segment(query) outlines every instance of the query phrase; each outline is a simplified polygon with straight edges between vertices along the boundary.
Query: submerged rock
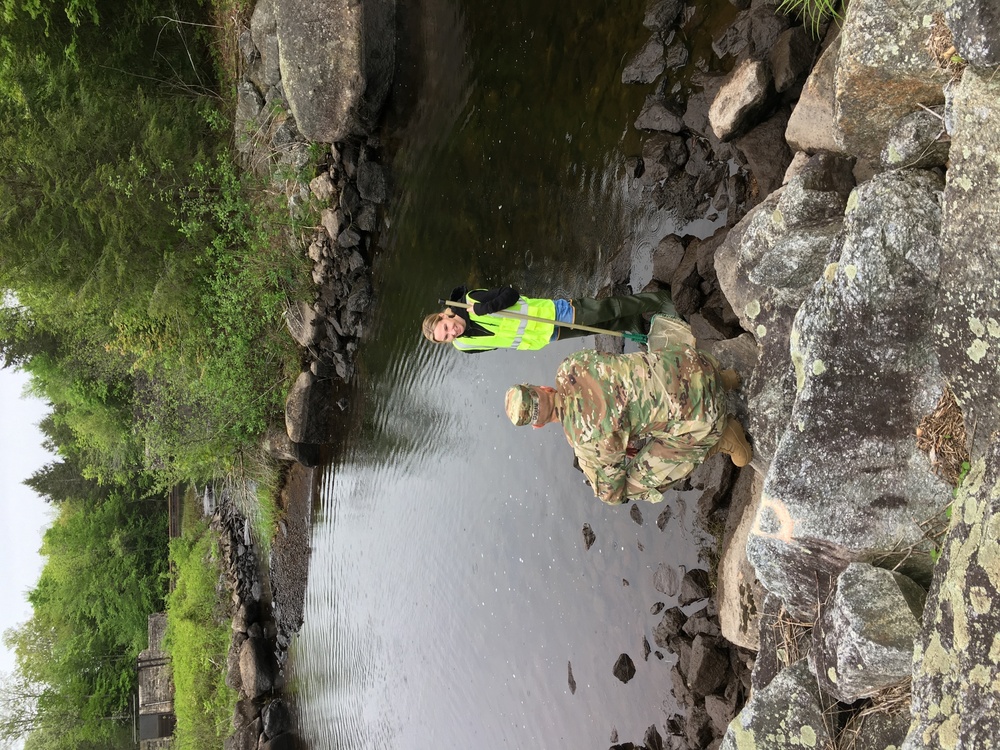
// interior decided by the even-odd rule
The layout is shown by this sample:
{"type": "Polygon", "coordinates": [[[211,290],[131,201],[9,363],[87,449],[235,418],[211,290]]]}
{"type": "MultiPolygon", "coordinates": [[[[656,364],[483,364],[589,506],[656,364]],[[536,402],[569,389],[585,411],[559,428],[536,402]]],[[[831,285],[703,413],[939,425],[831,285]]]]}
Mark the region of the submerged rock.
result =
{"type": "Polygon", "coordinates": [[[618,658],[613,668],[613,675],[625,684],[634,677],[636,672],[634,663],[627,653],[622,653],[618,658]]]}

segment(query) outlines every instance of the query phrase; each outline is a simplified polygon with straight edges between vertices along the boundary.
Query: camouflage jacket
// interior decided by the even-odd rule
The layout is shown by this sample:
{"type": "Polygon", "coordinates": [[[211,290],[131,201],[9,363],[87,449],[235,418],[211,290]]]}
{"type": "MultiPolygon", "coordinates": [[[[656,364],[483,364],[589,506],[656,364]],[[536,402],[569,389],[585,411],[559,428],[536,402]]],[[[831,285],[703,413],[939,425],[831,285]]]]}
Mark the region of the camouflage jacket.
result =
{"type": "Polygon", "coordinates": [[[642,463],[642,452],[632,459],[626,453],[630,440],[649,438],[670,442],[675,434],[685,435],[674,452],[677,462],[702,461],[708,449],[718,440],[726,414],[726,396],[718,375],[718,363],[712,356],[685,345],[671,345],[656,353],[606,354],[591,350],[579,350],[563,361],[556,374],[556,389],[561,398],[557,413],[569,441],[598,498],[609,504],[620,504],[632,496],[656,502],[661,496],[647,497],[645,491],[631,490],[637,484],[629,474],[629,469],[648,471],[648,462],[642,463]],[[689,436],[696,433],[701,437],[691,440],[689,436]]]}

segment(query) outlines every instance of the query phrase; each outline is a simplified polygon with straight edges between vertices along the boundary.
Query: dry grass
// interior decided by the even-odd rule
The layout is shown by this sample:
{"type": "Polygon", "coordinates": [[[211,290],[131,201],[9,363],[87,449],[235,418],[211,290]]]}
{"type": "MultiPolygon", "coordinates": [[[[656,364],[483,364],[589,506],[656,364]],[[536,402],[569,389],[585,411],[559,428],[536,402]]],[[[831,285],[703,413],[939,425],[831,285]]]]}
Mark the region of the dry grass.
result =
{"type": "Polygon", "coordinates": [[[249,30],[253,5],[245,0],[217,0],[212,4],[211,13],[212,29],[211,46],[217,73],[225,100],[235,107],[235,93],[236,85],[243,70],[243,59],[238,41],[242,33],[249,30]]]}
{"type": "Polygon", "coordinates": [[[834,743],[836,750],[855,750],[859,747],[866,747],[871,742],[865,743],[865,723],[874,716],[883,715],[889,716],[903,714],[909,716],[911,696],[911,682],[908,678],[898,684],[885,689],[871,698],[856,703],[851,709],[842,729],[837,733],[834,743]]]}
{"type": "Polygon", "coordinates": [[[946,25],[943,13],[937,12],[932,15],[931,31],[927,42],[927,51],[941,70],[945,70],[949,72],[953,80],[960,78],[967,64],[957,52],[950,29],[946,25]]]}
{"type": "Polygon", "coordinates": [[[969,454],[967,447],[967,436],[963,416],[950,389],[946,388],[934,412],[924,418],[918,426],[916,432],[917,446],[926,453],[935,472],[954,487],[958,486],[968,466],[969,454]]]}
{"type": "Polygon", "coordinates": [[[770,625],[775,634],[779,661],[786,667],[796,662],[807,655],[810,648],[813,623],[801,621],[795,618],[783,607],[770,625]]]}

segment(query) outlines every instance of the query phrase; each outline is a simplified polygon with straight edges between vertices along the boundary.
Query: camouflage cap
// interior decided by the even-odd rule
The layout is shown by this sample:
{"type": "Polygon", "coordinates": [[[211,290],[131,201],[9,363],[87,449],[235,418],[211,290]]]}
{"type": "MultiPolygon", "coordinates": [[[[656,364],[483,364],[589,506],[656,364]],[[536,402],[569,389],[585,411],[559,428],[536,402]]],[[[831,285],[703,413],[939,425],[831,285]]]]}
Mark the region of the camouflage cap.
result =
{"type": "Polygon", "coordinates": [[[505,409],[508,417],[515,426],[522,426],[536,423],[539,415],[539,400],[537,392],[533,386],[525,384],[513,386],[507,390],[505,398],[505,409]]]}

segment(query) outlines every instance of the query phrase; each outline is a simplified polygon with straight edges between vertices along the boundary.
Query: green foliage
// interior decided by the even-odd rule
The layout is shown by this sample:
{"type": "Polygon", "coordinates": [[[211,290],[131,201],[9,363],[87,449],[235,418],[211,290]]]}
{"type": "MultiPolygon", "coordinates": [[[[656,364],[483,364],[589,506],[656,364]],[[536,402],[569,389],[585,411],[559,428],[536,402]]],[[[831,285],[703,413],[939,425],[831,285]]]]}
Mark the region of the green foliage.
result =
{"type": "MultiPolygon", "coordinates": [[[[31,391],[52,405],[40,427],[57,459],[27,480],[58,513],[41,549],[47,561],[31,597],[32,619],[8,635],[18,669],[0,689],[0,740],[28,734],[25,747],[39,749],[130,747],[132,738],[123,719],[135,681],[135,656],[146,645],[146,616],[162,607],[167,563],[163,489],[186,479],[203,480],[235,472],[241,476],[261,541],[269,540],[277,514],[272,466],[259,471],[255,447],[268,423],[279,416],[289,377],[299,369],[298,352],[283,328],[283,309],[309,282],[307,262],[273,239],[289,227],[287,208],[266,198],[266,190],[238,169],[227,149],[229,119],[216,98],[206,94],[207,46],[190,34],[197,27],[155,20],[158,15],[194,19],[198,1],[0,0],[0,340],[0,366],[18,366],[31,376],[31,391]]],[[[180,747],[220,747],[236,695],[222,684],[230,631],[216,605],[219,571],[207,532],[200,528],[170,549],[181,575],[170,605],[180,747]]]]}
{"type": "Polygon", "coordinates": [[[76,476],[72,483],[75,497],[63,497],[54,523],[45,533],[41,550],[45,562],[40,579],[28,597],[34,612],[26,623],[5,633],[4,642],[14,652],[18,670],[0,689],[0,739],[10,740],[27,732],[40,737],[32,743],[37,747],[116,746],[131,718],[130,698],[135,687],[135,659],[147,644],[147,614],[160,610],[167,560],[162,541],[166,534],[166,514],[163,502],[148,502],[120,491],[108,492],[76,476]]]}
{"type": "Polygon", "coordinates": [[[263,191],[238,170],[216,133],[226,119],[213,99],[188,96],[202,85],[198,71],[180,81],[178,71],[190,71],[191,39],[167,44],[182,26],[151,24],[153,10],[133,1],[110,15],[95,4],[105,25],[99,31],[88,22],[71,28],[77,49],[71,61],[63,52],[67,37],[54,27],[50,35],[22,22],[17,12],[0,21],[0,44],[10,53],[0,65],[0,269],[0,288],[12,293],[0,314],[0,357],[32,374],[33,393],[51,402],[72,440],[59,442],[58,450],[81,457],[87,477],[118,483],[135,471],[155,471],[162,487],[187,478],[203,479],[227,471],[230,457],[255,440],[280,411],[280,400],[298,355],[283,329],[284,302],[308,276],[304,260],[282,251],[271,238],[288,221],[274,210],[256,210],[254,197],[263,191]],[[171,87],[155,83],[160,67],[171,87]],[[142,78],[123,72],[142,69],[142,78]],[[141,45],[155,42],[155,53],[141,45]]]}
{"type": "Polygon", "coordinates": [[[826,21],[833,19],[839,20],[841,17],[839,11],[841,0],[782,0],[778,7],[778,12],[795,15],[802,19],[804,25],[812,31],[814,36],[818,36],[820,28],[826,21]]]}
{"type": "Polygon", "coordinates": [[[225,685],[226,659],[231,637],[231,629],[225,612],[221,610],[216,591],[222,572],[218,549],[214,537],[203,523],[196,532],[171,541],[170,554],[176,573],[176,586],[168,601],[168,628],[165,640],[167,650],[171,654],[175,687],[175,710],[177,721],[173,745],[182,750],[221,747],[224,739],[231,731],[231,719],[237,698],[237,693],[225,685]]]}
{"type": "Polygon", "coordinates": [[[953,495],[957,496],[958,491],[964,482],[971,468],[971,463],[967,460],[961,464],[956,485],[953,491],[953,495]]]}

